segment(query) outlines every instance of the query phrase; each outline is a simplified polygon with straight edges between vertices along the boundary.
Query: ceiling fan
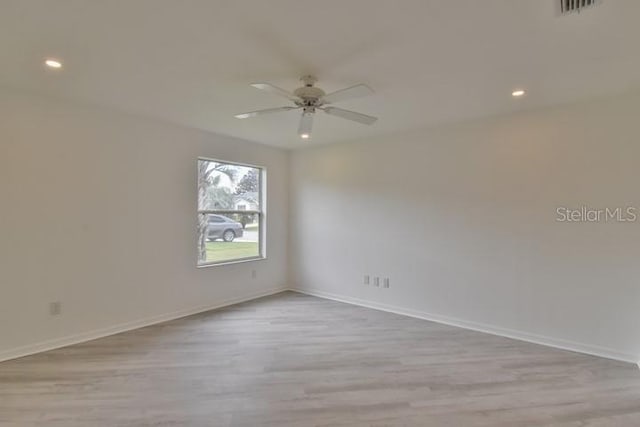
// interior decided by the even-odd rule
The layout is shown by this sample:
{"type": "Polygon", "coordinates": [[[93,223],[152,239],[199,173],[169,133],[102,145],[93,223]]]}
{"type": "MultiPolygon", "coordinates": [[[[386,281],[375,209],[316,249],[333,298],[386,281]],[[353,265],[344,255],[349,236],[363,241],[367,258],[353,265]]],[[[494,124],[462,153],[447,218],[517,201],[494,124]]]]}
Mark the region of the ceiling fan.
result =
{"type": "Polygon", "coordinates": [[[313,85],[318,81],[314,76],[306,75],[299,79],[304,82],[304,86],[296,89],[292,93],[268,83],[253,83],[251,86],[288,99],[293,102],[296,106],[287,106],[260,110],[234,115],[239,119],[251,118],[260,115],[295,110],[302,110],[298,133],[301,138],[310,139],[314,115],[317,110],[321,110],[327,114],[369,125],[373,124],[378,118],[332,106],[333,103],[347,99],[361,97],[373,94],[373,90],[365,84],[359,84],[327,94],[321,89],[313,85]]]}

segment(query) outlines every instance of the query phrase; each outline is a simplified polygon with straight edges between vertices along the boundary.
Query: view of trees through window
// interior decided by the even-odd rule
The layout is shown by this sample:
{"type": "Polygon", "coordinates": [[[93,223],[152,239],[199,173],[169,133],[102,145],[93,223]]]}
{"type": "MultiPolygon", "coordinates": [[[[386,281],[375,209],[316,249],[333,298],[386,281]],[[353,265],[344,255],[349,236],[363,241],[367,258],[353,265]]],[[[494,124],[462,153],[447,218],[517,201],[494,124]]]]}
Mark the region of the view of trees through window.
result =
{"type": "Polygon", "coordinates": [[[259,168],[203,159],[198,159],[198,264],[202,265],[261,257],[262,191],[262,170],[259,168]]]}

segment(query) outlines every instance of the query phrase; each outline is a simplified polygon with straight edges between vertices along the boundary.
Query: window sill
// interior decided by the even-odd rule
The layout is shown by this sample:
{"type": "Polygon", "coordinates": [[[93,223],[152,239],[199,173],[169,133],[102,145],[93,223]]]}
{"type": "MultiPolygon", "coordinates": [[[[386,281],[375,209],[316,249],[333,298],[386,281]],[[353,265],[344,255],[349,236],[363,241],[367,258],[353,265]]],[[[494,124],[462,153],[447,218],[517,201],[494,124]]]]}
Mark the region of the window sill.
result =
{"type": "Polygon", "coordinates": [[[265,260],[268,258],[265,256],[259,256],[257,257],[245,258],[226,261],[215,262],[199,264],[198,263],[197,268],[204,268],[220,266],[245,263],[265,260]]]}

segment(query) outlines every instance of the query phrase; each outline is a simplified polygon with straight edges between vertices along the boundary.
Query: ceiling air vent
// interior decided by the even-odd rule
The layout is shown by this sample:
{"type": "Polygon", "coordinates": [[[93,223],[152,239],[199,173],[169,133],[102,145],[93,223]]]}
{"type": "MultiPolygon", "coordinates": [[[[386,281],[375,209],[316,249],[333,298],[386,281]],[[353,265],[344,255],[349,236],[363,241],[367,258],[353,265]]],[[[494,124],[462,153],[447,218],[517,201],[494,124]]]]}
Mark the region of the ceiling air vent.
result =
{"type": "Polygon", "coordinates": [[[584,9],[589,8],[600,3],[600,0],[555,0],[559,5],[558,11],[561,15],[568,14],[576,12],[580,12],[584,9]]]}

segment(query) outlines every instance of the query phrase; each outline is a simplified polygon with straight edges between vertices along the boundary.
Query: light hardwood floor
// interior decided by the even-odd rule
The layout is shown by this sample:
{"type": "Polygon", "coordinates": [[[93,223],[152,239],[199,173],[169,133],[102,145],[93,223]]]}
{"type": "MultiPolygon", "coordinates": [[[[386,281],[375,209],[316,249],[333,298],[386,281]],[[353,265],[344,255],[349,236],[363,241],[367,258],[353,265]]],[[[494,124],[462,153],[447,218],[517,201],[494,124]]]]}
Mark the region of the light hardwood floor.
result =
{"type": "Polygon", "coordinates": [[[550,348],[289,292],[242,304],[0,364],[0,426],[332,426],[604,426],[640,426],[640,371],[633,365],[550,348]]]}

